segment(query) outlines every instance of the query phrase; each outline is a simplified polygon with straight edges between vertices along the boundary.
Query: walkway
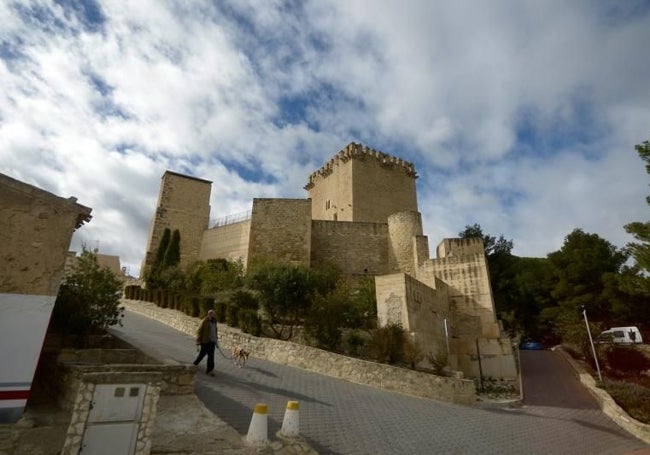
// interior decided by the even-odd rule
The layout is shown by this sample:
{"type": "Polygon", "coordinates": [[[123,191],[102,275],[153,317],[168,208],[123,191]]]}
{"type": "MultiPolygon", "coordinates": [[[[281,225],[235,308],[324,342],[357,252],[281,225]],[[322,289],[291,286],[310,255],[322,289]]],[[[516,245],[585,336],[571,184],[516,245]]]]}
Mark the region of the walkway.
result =
{"type": "MultiPolygon", "coordinates": [[[[469,407],[409,396],[356,384],[253,358],[240,370],[217,353],[217,377],[198,373],[196,393],[208,408],[242,435],[246,434],[254,405],[260,401],[269,405],[269,434],[273,434],[280,428],[287,400],[300,401],[300,431],[311,446],[321,454],[467,454],[471,453],[492,454],[626,454],[648,448],[645,444],[620,429],[598,409],[571,406],[559,400],[549,404],[536,401],[517,407],[488,405],[469,407]]],[[[144,351],[156,356],[190,363],[196,355],[191,337],[148,318],[129,312],[124,319],[124,327],[111,330],[144,351]]]]}

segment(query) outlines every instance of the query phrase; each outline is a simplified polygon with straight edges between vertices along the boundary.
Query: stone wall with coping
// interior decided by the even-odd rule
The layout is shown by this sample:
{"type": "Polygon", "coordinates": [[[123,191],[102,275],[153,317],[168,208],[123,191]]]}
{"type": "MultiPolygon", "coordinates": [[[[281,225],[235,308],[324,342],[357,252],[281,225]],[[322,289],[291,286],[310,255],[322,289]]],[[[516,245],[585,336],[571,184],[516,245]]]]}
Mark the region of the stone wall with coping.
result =
{"type": "MultiPolygon", "coordinates": [[[[222,349],[237,345],[245,347],[252,356],[279,363],[362,384],[422,397],[470,405],[476,402],[476,394],[474,382],[469,380],[438,376],[349,357],[307,346],[279,340],[255,337],[219,323],[219,338],[222,349]]],[[[200,320],[186,315],[176,310],[161,308],[152,303],[129,300],[122,300],[123,305],[126,309],[154,319],[194,337],[200,320]]]]}
{"type": "Polygon", "coordinates": [[[223,258],[234,261],[240,258],[245,268],[247,265],[248,261],[251,220],[249,219],[239,222],[215,227],[207,230],[203,233],[199,259],[204,261],[214,258],[223,258]]]}
{"type": "Polygon", "coordinates": [[[253,202],[250,223],[248,262],[249,265],[270,260],[299,265],[309,266],[311,253],[311,201],[307,199],[285,199],[255,198],[253,202]]]}
{"type": "Polygon", "coordinates": [[[315,267],[331,265],[337,265],[343,273],[353,275],[369,274],[370,276],[387,273],[388,253],[388,225],[384,223],[342,222],[315,220],[312,223],[311,246],[311,266],[315,267]]]}

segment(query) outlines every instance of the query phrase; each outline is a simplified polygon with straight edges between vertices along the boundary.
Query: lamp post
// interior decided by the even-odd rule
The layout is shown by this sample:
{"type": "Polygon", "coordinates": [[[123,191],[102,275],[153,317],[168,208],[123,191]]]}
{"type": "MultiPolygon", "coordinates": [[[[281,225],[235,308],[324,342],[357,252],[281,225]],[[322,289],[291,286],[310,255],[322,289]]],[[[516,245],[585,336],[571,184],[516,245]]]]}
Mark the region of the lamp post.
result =
{"type": "Polygon", "coordinates": [[[602,381],[602,378],[596,353],[590,330],[587,317],[586,310],[583,305],[583,314],[586,326],[589,339],[594,359],[598,374],[599,380],[602,381]]]}

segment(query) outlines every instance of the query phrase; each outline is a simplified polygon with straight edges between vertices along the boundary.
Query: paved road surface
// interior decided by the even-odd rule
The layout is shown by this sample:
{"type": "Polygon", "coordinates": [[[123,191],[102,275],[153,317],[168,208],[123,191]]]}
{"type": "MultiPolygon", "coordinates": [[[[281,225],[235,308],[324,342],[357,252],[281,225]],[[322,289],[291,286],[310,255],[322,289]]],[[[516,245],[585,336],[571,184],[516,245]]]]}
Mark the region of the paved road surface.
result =
{"type": "MultiPolygon", "coordinates": [[[[627,454],[649,447],[622,430],[591,404],[581,405],[574,388],[565,389],[565,381],[554,381],[550,402],[542,382],[534,384],[524,406],[486,406],[468,407],[380,390],[253,358],[241,370],[217,353],[217,374],[214,378],[203,374],[205,363],[201,365],[197,380],[196,393],[208,408],[243,435],[247,433],[254,405],[259,402],[269,404],[269,435],[279,431],[288,400],[299,400],[300,432],[314,449],[324,454],[627,454]]],[[[191,337],[145,317],[127,312],[123,327],[112,330],[128,341],[151,354],[190,363],[196,352],[191,337]]],[[[535,368],[537,353],[546,358],[562,378],[570,374],[555,353],[544,351],[524,354],[524,369],[535,368]]],[[[549,374],[549,366],[541,368],[549,374]]]]}

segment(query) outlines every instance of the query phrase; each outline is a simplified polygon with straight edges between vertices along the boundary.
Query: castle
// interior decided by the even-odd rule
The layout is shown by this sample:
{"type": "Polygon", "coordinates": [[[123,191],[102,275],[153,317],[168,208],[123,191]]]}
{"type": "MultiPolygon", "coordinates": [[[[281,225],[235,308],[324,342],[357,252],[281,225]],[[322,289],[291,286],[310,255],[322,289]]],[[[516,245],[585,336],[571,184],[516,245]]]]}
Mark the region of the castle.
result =
{"type": "Polygon", "coordinates": [[[503,333],[495,311],[482,239],[444,239],[436,248],[436,258],[430,258],[428,239],[423,233],[421,215],[418,211],[415,181],[418,177],[413,164],[352,142],[310,176],[304,189],[309,193],[306,199],[254,198],[251,213],[209,226],[211,182],[168,171],[163,175],[155,214],[152,221],[142,271],[151,266],[164,228],[179,229],[181,237],[181,265],[213,258],[239,259],[246,265],[257,261],[272,260],[312,267],[335,265],[348,275],[357,276],[365,275],[375,277],[378,317],[380,325],[399,322],[429,358],[446,358],[451,369],[464,372],[465,376],[515,380],[518,376],[510,341],[503,333]]]}

